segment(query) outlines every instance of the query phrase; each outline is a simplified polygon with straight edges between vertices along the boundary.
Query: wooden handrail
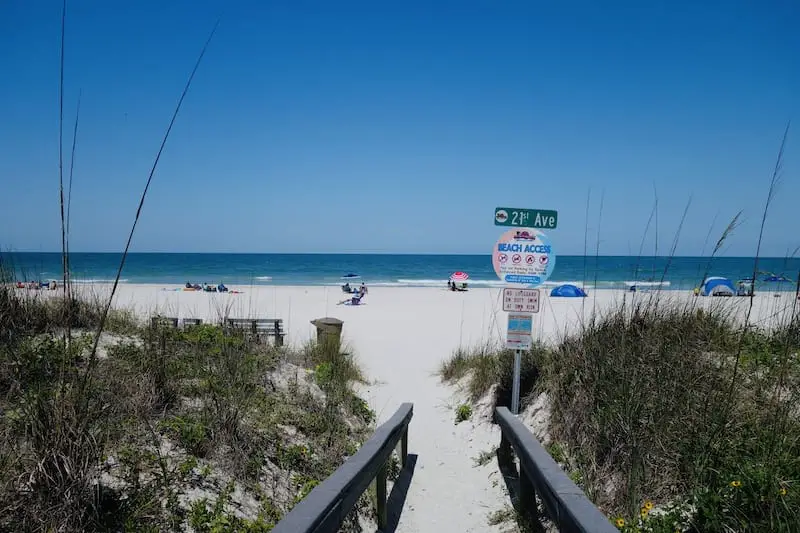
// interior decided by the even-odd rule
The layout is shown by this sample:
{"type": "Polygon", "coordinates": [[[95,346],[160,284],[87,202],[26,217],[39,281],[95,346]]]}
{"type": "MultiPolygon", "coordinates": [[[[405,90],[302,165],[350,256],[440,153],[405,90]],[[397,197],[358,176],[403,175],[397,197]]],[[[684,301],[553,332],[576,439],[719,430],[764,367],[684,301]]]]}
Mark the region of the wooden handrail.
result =
{"type": "Polygon", "coordinates": [[[408,426],[413,415],[413,403],[404,403],[389,420],[376,429],[372,437],[350,458],[331,475],[316,487],[301,501],[273,528],[272,533],[336,533],[346,517],[374,478],[377,483],[377,506],[378,526],[381,530],[386,527],[387,521],[387,464],[394,449],[400,444],[400,463],[405,468],[408,452],[408,426]]]}
{"type": "Polygon", "coordinates": [[[499,455],[508,457],[512,450],[519,460],[520,465],[519,478],[519,509],[531,521],[537,520],[537,509],[536,496],[538,495],[550,519],[561,533],[619,533],[610,522],[591,502],[584,493],[563,471],[522,422],[505,407],[497,407],[494,418],[502,433],[499,455]]]}

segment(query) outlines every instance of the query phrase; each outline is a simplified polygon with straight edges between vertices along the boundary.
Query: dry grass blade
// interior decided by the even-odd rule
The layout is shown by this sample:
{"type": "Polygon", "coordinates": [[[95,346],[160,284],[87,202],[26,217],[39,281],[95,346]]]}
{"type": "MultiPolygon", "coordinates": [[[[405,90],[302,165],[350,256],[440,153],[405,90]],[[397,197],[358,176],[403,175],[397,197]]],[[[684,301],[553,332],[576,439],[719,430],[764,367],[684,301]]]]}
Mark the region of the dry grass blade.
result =
{"type": "MultiPolygon", "coordinates": [[[[790,121],[784,131],[778,154],[769,185],[767,197],[762,215],[752,277],[754,286],[758,271],[759,257],[767,215],[778,183],[782,166],[783,155],[790,127],[790,121]]],[[[749,301],[743,325],[740,330],[738,344],[735,356],[733,369],[727,390],[727,398],[733,398],[737,384],[740,378],[739,373],[740,369],[745,337],[747,335],[754,303],[755,289],[750,294],[749,301]]],[[[722,417],[712,433],[705,450],[710,450],[712,445],[724,432],[728,424],[729,412],[725,417],[722,417]]],[[[708,456],[706,452],[703,458],[704,462],[708,456]]]]}
{"type": "Polygon", "coordinates": [[[66,274],[65,285],[66,296],[69,300],[71,296],[70,263],[69,244],[70,235],[71,207],[71,199],[73,180],[78,128],[81,104],[81,92],[79,92],[73,134],[68,182],[68,187],[66,204],[66,219],[65,223],[66,227],[65,250],[65,270],[66,274]]]}
{"type": "Polygon", "coordinates": [[[64,74],[65,42],[66,0],[63,0],[62,6],[61,27],[60,52],[59,93],[59,180],[60,212],[62,250],[63,292],[65,304],[68,297],[67,286],[68,272],[67,249],[65,204],[63,174],[63,118],[64,96],[64,74]]]}
{"type": "Polygon", "coordinates": [[[88,367],[83,384],[83,389],[91,378],[91,371],[97,360],[97,351],[101,334],[107,320],[125,263],[135,231],[148,191],[164,149],[185,98],[190,88],[195,75],[209,46],[217,30],[220,20],[218,19],[204,44],[178,101],[150,171],[136,211],[134,221],[131,227],[115,278],[96,333],[90,355],[88,367]]]}
{"type": "Polygon", "coordinates": [[[739,211],[728,224],[718,240],[707,262],[698,286],[702,286],[705,280],[709,275],[713,260],[716,255],[721,249],[727,239],[736,229],[740,224],[739,220],[743,211],[739,211]]]}

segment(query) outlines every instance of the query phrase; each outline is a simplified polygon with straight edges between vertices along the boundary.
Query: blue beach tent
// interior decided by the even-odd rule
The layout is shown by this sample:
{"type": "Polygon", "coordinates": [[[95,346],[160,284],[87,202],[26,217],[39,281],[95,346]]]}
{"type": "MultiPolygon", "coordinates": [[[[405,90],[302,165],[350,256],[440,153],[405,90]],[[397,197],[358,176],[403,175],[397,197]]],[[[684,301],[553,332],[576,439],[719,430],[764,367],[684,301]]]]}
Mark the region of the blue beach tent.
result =
{"type": "Polygon", "coordinates": [[[552,289],[550,295],[552,297],[586,297],[587,295],[585,291],[581,288],[574,285],[568,284],[558,286],[552,289]]]}
{"type": "Polygon", "coordinates": [[[736,291],[733,284],[729,279],[722,277],[708,277],[704,282],[701,288],[701,294],[704,296],[732,296],[736,294],[736,291]]]}

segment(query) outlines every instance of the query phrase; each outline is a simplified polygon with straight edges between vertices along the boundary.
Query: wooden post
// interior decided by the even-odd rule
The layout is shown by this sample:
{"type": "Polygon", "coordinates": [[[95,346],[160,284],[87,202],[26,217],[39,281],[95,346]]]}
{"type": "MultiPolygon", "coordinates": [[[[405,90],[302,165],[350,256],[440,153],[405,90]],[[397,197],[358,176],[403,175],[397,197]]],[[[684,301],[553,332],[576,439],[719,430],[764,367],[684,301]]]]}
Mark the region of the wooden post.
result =
{"type": "Polygon", "coordinates": [[[282,346],[283,344],[283,338],[282,333],[280,330],[280,326],[281,322],[280,319],[275,319],[274,323],[275,333],[275,342],[276,346],[282,346]]]}
{"type": "Polygon", "coordinates": [[[386,528],[388,522],[387,503],[387,466],[385,462],[381,467],[376,478],[377,513],[377,521],[378,529],[382,531],[386,528]]]}
{"type": "Polygon", "coordinates": [[[400,444],[401,450],[400,457],[401,467],[404,469],[407,463],[408,449],[408,426],[406,426],[402,435],[400,444]]]}
{"type": "Polygon", "coordinates": [[[529,475],[524,468],[520,461],[519,476],[519,502],[518,500],[519,509],[525,520],[532,526],[538,521],[538,511],[535,490],[529,475]]]}
{"type": "Polygon", "coordinates": [[[503,461],[510,461],[512,457],[512,447],[508,439],[506,439],[505,434],[501,434],[501,441],[498,450],[498,454],[499,458],[503,461]]]}

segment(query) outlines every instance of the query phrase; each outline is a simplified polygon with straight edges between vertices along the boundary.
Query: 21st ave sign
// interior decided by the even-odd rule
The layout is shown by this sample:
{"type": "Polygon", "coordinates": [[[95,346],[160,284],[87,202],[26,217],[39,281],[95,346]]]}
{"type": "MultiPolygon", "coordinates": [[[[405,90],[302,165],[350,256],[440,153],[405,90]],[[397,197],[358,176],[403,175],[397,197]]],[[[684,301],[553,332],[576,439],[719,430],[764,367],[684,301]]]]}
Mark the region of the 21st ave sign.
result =
{"type": "Polygon", "coordinates": [[[495,226],[501,226],[520,227],[542,229],[555,229],[557,225],[557,211],[553,210],[523,209],[501,207],[495,208],[495,226]]]}

